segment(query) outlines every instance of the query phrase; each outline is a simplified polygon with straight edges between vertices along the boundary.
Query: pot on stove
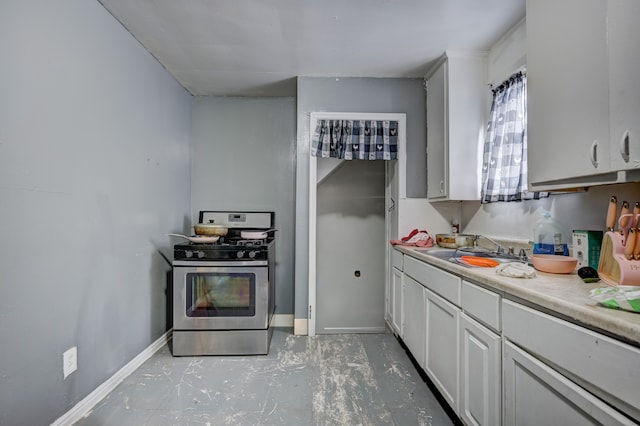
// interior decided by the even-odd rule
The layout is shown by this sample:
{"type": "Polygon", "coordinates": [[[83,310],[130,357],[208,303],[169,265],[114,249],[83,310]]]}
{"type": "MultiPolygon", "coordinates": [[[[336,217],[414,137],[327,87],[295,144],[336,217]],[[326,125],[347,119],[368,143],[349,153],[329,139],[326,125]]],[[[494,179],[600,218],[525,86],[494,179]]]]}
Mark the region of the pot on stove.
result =
{"type": "Polygon", "coordinates": [[[208,244],[217,242],[221,236],[210,236],[204,235],[188,236],[180,234],[171,233],[166,235],[170,236],[179,237],[188,240],[193,243],[197,243],[208,244]]]}
{"type": "Polygon", "coordinates": [[[221,224],[217,224],[212,220],[208,223],[201,223],[194,225],[194,230],[196,235],[217,236],[221,237],[222,236],[226,236],[228,232],[228,226],[221,224]]]}
{"type": "Polygon", "coordinates": [[[270,230],[249,230],[241,231],[241,238],[250,240],[253,239],[258,240],[267,238],[267,237],[270,232],[274,232],[277,230],[273,229],[268,229],[270,230]]]}

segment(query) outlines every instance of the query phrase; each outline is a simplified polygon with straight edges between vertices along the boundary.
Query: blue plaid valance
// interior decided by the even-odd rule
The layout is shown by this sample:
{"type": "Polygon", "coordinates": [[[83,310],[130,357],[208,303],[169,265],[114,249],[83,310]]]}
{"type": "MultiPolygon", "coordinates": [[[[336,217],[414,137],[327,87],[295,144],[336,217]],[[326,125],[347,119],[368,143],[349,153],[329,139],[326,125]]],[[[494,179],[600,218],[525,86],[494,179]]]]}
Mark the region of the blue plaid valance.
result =
{"type": "Polygon", "coordinates": [[[397,160],[398,121],[378,120],[318,120],[312,141],[311,155],[317,157],[329,157],[347,160],[397,160]]]}

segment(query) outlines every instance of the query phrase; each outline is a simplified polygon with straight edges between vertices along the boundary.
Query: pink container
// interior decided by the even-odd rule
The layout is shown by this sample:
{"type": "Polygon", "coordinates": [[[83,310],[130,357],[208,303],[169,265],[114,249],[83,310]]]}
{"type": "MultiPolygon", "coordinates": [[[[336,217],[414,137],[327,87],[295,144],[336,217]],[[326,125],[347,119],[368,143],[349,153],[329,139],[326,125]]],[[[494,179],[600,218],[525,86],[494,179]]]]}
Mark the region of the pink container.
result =
{"type": "Polygon", "coordinates": [[[547,254],[534,254],[532,257],[532,262],[535,268],[540,271],[545,272],[559,274],[567,274],[571,273],[575,270],[578,260],[577,258],[567,256],[547,254]]]}

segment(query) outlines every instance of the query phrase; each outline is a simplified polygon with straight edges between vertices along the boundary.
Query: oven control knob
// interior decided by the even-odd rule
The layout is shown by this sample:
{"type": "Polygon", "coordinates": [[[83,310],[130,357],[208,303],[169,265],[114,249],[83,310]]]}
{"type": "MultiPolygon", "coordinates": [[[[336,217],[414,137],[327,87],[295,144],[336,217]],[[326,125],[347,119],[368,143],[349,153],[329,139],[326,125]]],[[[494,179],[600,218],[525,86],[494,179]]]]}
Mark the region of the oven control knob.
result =
{"type": "Polygon", "coordinates": [[[238,252],[237,250],[236,256],[237,254],[237,258],[241,258],[245,256],[244,255],[245,251],[241,250],[239,250],[238,252]]]}
{"type": "Polygon", "coordinates": [[[188,250],[186,252],[185,250],[185,255],[187,258],[191,258],[193,256],[193,252],[188,250]]]}
{"type": "Polygon", "coordinates": [[[205,257],[205,255],[204,251],[197,251],[196,254],[197,252],[197,257],[201,259],[201,258],[205,257]]]}
{"type": "Polygon", "coordinates": [[[249,258],[253,259],[253,257],[254,259],[256,255],[256,251],[250,251],[248,254],[249,258]]]}

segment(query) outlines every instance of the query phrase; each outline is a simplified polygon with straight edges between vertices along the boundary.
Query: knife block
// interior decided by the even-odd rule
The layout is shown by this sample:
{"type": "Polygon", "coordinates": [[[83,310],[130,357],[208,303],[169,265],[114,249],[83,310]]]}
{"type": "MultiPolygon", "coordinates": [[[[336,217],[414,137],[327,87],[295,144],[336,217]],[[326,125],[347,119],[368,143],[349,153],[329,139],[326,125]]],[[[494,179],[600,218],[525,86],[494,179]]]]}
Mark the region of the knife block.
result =
{"type": "Polygon", "coordinates": [[[623,235],[616,232],[606,232],[603,238],[598,267],[598,273],[601,279],[612,285],[640,285],[640,261],[626,259],[624,255],[623,235]]]}

